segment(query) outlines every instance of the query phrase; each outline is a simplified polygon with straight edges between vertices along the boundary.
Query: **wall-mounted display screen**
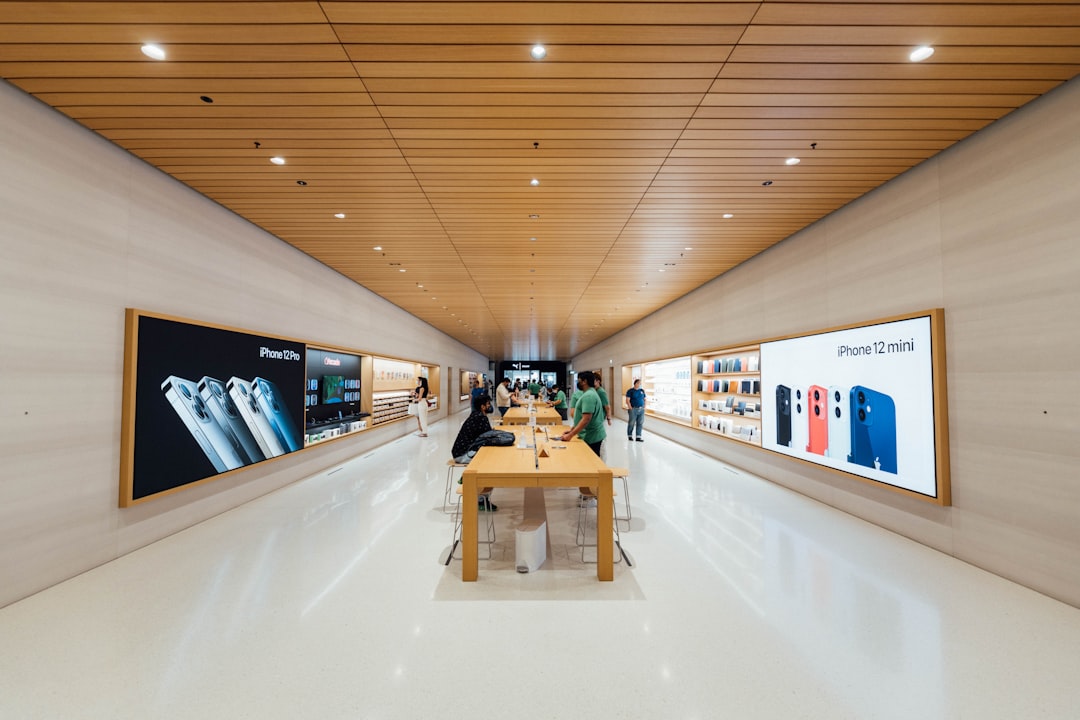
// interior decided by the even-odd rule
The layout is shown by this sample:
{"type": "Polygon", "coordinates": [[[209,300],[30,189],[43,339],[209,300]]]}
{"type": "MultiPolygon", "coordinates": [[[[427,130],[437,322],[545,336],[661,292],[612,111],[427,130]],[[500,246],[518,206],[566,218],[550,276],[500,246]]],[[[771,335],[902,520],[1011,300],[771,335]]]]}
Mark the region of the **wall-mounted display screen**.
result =
{"type": "Polygon", "coordinates": [[[942,501],[947,448],[941,447],[940,423],[946,423],[943,392],[935,394],[935,354],[944,350],[935,346],[935,314],[930,314],[762,343],[760,349],[762,447],[942,501]]]}
{"type": "Polygon", "coordinates": [[[325,404],[340,403],[344,401],[345,395],[345,378],[340,375],[324,375],[322,378],[322,402],[325,404]]]}
{"type": "Polygon", "coordinates": [[[306,400],[308,425],[358,415],[361,408],[361,357],[355,354],[309,346],[307,350],[307,381],[306,400]]]}
{"type": "Polygon", "coordinates": [[[122,452],[121,505],[303,448],[302,434],[304,406],[305,345],[297,342],[197,324],[128,311],[128,354],[125,372],[125,422],[122,452]]]}

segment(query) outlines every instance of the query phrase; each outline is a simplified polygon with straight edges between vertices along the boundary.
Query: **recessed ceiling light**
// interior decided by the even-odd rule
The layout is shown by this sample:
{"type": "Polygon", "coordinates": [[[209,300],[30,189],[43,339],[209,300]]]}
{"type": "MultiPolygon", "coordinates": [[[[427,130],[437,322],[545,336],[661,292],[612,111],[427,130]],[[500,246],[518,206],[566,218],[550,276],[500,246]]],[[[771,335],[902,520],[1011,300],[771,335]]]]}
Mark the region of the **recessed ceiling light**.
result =
{"type": "Polygon", "coordinates": [[[424,288],[423,284],[417,283],[417,287],[422,289],[424,288]]]}
{"type": "Polygon", "coordinates": [[[722,217],[725,219],[730,219],[734,217],[735,216],[731,213],[724,213],[722,217]]]}
{"type": "Polygon", "coordinates": [[[762,182],[762,186],[771,186],[773,183],[773,181],[769,180],[762,182]]]}
{"type": "Polygon", "coordinates": [[[529,219],[539,219],[541,215],[537,214],[530,214],[529,217],[529,219]]]}
{"type": "Polygon", "coordinates": [[[536,44],[531,50],[531,54],[534,59],[538,60],[543,59],[546,55],[546,48],[540,44],[536,44]]]}
{"type": "Polygon", "coordinates": [[[530,242],[536,242],[537,240],[537,238],[535,237],[531,237],[530,240],[530,242]]]}
{"type": "Polygon", "coordinates": [[[540,181],[538,179],[534,178],[530,180],[530,185],[535,187],[536,186],[540,185],[540,181]]]}
{"type": "Polygon", "coordinates": [[[335,213],[334,217],[338,219],[344,219],[346,218],[346,214],[344,213],[335,213]]]}
{"type": "Polygon", "coordinates": [[[270,162],[276,165],[283,165],[287,162],[284,158],[275,156],[270,158],[270,162]]]}
{"type": "Polygon", "coordinates": [[[688,246],[684,248],[686,251],[690,251],[694,249],[693,248],[689,246],[688,246]]]}
{"type": "Polygon", "coordinates": [[[151,44],[146,44],[141,47],[142,54],[155,60],[165,60],[166,56],[164,49],[157,45],[151,44]]]}
{"type": "Polygon", "coordinates": [[[912,51],[909,56],[910,61],[915,62],[920,62],[927,59],[933,55],[935,51],[933,47],[927,46],[919,46],[912,51]]]}
{"type": "Polygon", "coordinates": [[[301,186],[305,186],[309,183],[303,180],[299,180],[295,182],[301,186]]]}
{"type": "Polygon", "coordinates": [[[202,95],[201,97],[200,95],[200,100],[208,104],[212,104],[214,101],[212,97],[206,95],[202,95]]]}
{"type": "Polygon", "coordinates": [[[665,270],[664,268],[661,268],[657,271],[662,273],[666,271],[665,270]]]}
{"type": "Polygon", "coordinates": [[[375,251],[382,251],[382,246],[377,246],[373,247],[374,252],[375,251]]]}
{"type": "Polygon", "coordinates": [[[408,271],[404,268],[400,268],[399,271],[399,272],[404,273],[408,271]]]}
{"type": "Polygon", "coordinates": [[[791,157],[785,160],[785,164],[790,166],[799,164],[801,161],[801,159],[796,157],[791,157]]]}

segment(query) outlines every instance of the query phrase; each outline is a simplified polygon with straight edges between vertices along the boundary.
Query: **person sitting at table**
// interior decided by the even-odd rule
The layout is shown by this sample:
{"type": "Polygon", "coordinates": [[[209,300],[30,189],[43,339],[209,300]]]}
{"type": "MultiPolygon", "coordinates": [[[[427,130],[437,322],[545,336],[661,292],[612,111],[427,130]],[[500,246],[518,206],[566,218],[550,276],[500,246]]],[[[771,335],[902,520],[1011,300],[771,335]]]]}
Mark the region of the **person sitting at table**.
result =
{"type": "MultiPolygon", "coordinates": [[[[455,460],[467,453],[474,442],[480,435],[492,429],[487,414],[491,411],[492,403],[490,396],[486,393],[482,393],[477,399],[471,413],[461,427],[452,448],[452,456],[455,460]]],[[[493,488],[489,487],[479,490],[478,506],[481,511],[497,511],[497,506],[490,502],[490,494],[493,488]]]]}

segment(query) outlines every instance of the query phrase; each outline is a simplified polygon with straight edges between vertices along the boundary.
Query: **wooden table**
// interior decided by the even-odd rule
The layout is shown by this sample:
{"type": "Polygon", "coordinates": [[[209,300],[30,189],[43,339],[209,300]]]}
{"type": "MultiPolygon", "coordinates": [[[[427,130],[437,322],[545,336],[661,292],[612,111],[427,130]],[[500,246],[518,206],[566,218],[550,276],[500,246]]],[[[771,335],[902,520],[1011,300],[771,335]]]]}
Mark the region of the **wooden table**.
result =
{"type": "MultiPolygon", "coordinates": [[[[509,409],[502,418],[502,425],[527,425],[531,416],[527,406],[516,406],[509,409]]],[[[557,410],[541,405],[537,405],[535,416],[537,425],[560,425],[563,421],[557,410]]]]}
{"type": "MultiPolygon", "coordinates": [[[[537,429],[537,448],[499,447],[484,447],[479,450],[463,473],[462,522],[462,581],[477,581],[478,572],[478,489],[486,487],[597,487],[597,576],[600,581],[613,581],[613,522],[611,509],[613,500],[612,472],[586,444],[577,438],[569,442],[558,440],[564,427],[548,428],[551,440],[545,440],[542,430],[537,429]],[[540,451],[545,451],[549,457],[536,457],[540,451]]],[[[509,427],[519,438],[523,432],[532,443],[532,427],[509,427]]]]}

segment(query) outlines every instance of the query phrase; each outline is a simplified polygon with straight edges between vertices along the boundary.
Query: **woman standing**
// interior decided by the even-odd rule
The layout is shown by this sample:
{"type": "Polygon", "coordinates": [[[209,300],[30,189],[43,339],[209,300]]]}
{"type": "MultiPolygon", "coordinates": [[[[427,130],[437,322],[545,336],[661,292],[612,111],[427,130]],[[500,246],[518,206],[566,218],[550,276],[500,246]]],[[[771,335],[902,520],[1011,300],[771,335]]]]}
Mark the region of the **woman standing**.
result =
{"type": "Polygon", "coordinates": [[[412,400],[416,405],[416,414],[420,437],[427,437],[427,429],[428,397],[429,391],[427,378],[417,377],[417,385],[412,394],[412,400]]]}

